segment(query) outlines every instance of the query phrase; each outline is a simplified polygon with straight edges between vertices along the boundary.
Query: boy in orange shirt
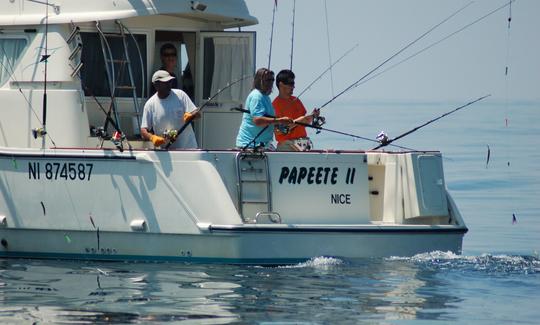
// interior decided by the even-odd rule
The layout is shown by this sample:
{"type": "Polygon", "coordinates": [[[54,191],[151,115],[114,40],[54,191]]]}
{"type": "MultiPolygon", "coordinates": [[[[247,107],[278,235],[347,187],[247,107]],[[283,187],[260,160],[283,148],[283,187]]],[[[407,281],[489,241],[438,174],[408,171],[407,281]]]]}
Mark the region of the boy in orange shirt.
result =
{"type": "MultiPolygon", "coordinates": [[[[295,86],[295,74],[290,70],[281,70],[276,77],[276,85],[279,91],[278,96],[273,100],[272,104],[277,118],[285,116],[293,119],[296,122],[311,124],[313,120],[313,116],[319,116],[319,109],[314,109],[311,115],[306,115],[306,110],[302,102],[297,97],[292,96],[295,86]]],[[[292,123],[287,132],[284,134],[283,129],[275,128],[275,136],[278,143],[277,148],[278,151],[303,151],[310,150],[312,146],[311,140],[307,137],[305,126],[292,123]]]]}

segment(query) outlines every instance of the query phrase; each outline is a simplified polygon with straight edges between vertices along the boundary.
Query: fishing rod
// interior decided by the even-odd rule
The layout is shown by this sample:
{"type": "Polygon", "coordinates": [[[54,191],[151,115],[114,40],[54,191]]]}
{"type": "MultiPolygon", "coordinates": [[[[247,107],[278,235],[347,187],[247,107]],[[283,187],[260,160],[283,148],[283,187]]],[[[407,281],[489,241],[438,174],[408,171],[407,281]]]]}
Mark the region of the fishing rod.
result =
{"type": "Polygon", "coordinates": [[[41,57],[39,63],[44,62],[44,81],[43,88],[42,111],[42,128],[32,130],[33,132],[34,138],[41,137],[42,139],[42,149],[45,149],[46,141],[45,135],[47,134],[46,122],[47,116],[47,83],[48,63],[48,59],[50,56],[48,53],[48,29],[49,25],[48,21],[49,5],[49,1],[47,0],[45,3],[37,1],[31,1],[44,4],[46,8],[45,25],[45,32],[44,49],[45,53],[41,57]]]}
{"type": "Polygon", "coordinates": [[[473,3],[469,1],[469,3],[458,10],[437,24],[432,27],[417,38],[405,46],[382,62],[359,79],[347,87],[342,91],[333,97],[325,103],[318,108],[323,108],[348,91],[353,88],[362,81],[374,72],[400,54],[414,44],[423,38],[434,30],[453,17],[473,3]]]}
{"type": "MultiPolygon", "coordinates": [[[[287,107],[287,108],[291,106],[294,101],[299,100],[299,97],[303,94],[308,90],[309,90],[312,85],[322,78],[323,75],[328,71],[336,64],[339,62],[357,47],[359,46],[359,43],[357,43],[347,51],[338,59],[326,69],[317,77],[306,87],[304,89],[287,107]]],[[[244,150],[248,148],[251,144],[255,142],[258,137],[268,128],[268,125],[267,125],[242,149],[244,150]]],[[[236,108],[232,108],[238,110],[245,113],[250,113],[249,110],[243,110],[245,109],[240,110],[236,108]]]]}
{"type": "Polygon", "coordinates": [[[427,122],[408,131],[392,139],[388,140],[389,139],[384,139],[382,140],[380,145],[372,149],[372,150],[376,150],[391,144],[391,143],[408,135],[412,133],[413,133],[419,129],[424,127],[436,121],[457,111],[469,106],[490,96],[492,95],[490,94],[483,96],[465,104],[457,108],[427,122]]]}
{"type": "Polygon", "coordinates": [[[293,62],[294,45],[295,27],[295,14],[296,4],[296,0],[293,1],[292,22],[292,29],[291,46],[290,65],[290,70],[292,70],[293,62]]]}
{"type": "Polygon", "coordinates": [[[389,67],[375,74],[354,86],[356,87],[365,83],[392,69],[413,58],[431,48],[439,44],[453,36],[459,33],[473,25],[481,21],[502,9],[508,6],[511,7],[511,3],[516,0],[511,0],[510,2],[499,7],[480,17],[468,24],[451,33],[437,41],[432,43],[429,45],[411,55],[389,67]]]}
{"type": "MultiPolygon", "coordinates": [[[[242,148],[242,151],[244,151],[253,144],[255,144],[256,139],[258,139],[262,133],[264,133],[265,130],[267,130],[270,124],[268,124],[260,130],[254,138],[247,144],[242,148]]],[[[249,113],[249,111],[238,107],[236,108],[232,108],[246,113],[249,113]]],[[[271,117],[266,115],[265,115],[265,117],[271,117]]]]}
{"type": "MultiPolygon", "coordinates": [[[[373,142],[379,143],[379,141],[365,137],[357,135],[336,130],[325,128],[321,126],[302,122],[294,122],[292,123],[302,126],[312,128],[318,130],[334,133],[355,138],[373,142]]],[[[254,143],[257,138],[267,129],[269,125],[267,125],[258,133],[250,143],[243,148],[243,150],[247,149],[250,145],[254,143]]],[[[249,113],[248,109],[244,109],[239,107],[235,107],[231,110],[236,110],[245,113],[249,113]]],[[[409,148],[397,145],[391,145],[401,149],[412,151],[416,151],[416,150],[409,148]]],[[[263,115],[266,117],[275,118],[275,116],[267,115],[263,115]]]]}
{"type": "Polygon", "coordinates": [[[271,27],[270,44],[269,52],[268,67],[267,67],[270,71],[271,60],[272,48],[273,38],[274,26],[275,18],[275,14],[277,6],[277,0],[275,0],[273,8],[272,23],[271,27]]]}
{"type": "Polygon", "coordinates": [[[350,53],[359,46],[359,43],[356,43],[356,44],[344,53],[334,62],[327,68],[322,72],[307,86],[286,106],[285,110],[286,110],[292,106],[294,102],[295,102],[307,91],[311,89],[311,86],[321,79],[326,73],[332,69],[332,67],[338,63],[350,53]]]}
{"type": "MultiPolygon", "coordinates": [[[[359,46],[359,43],[357,43],[347,51],[339,58],[326,69],[315,78],[309,85],[305,87],[287,107],[288,109],[292,104],[292,103],[298,100],[307,90],[311,89],[311,86],[314,84],[324,76],[332,67],[338,63],[350,53],[357,47],[359,46]]],[[[258,137],[268,128],[268,125],[267,125],[242,149],[246,150],[251,144],[255,142],[258,137]]],[[[232,108],[238,110],[245,113],[251,113],[247,110],[234,108],[232,108]]],[[[314,125],[309,125],[312,126],[314,125]]]]}
{"type": "MultiPolygon", "coordinates": [[[[122,145],[122,141],[125,140],[127,141],[124,134],[121,130],[116,121],[111,118],[110,112],[111,111],[107,112],[101,103],[97,98],[93,92],[86,85],[81,77],[81,85],[89,94],[92,97],[106,117],[106,122],[111,124],[115,130],[116,134],[110,138],[113,143],[117,148],[121,152],[125,151],[122,145]]],[[[101,143],[101,149],[103,146],[103,142],[107,137],[107,131],[108,124],[107,126],[96,128],[94,134],[103,139],[101,143]]],[[[131,148],[130,142],[127,142],[129,147],[131,148]]]]}
{"type": "MultiPolygon", "coordinates": [[[[220,89],[212,96],[206,100],[206,102],[194,111],[189,113],[193,115],[199,112],[211,102],[215,98],[224,91],[236,84],[252,76],[250,75],[245,75],[240,78],[234,81],[229,83],[224,87],[220,89]]],[[[193,123],[194,117],[190,117],[184,124],[180,129],[173,131],[169,143],[164,148],[167,149],[175,142],[178,137],[187,127],[193,123]]]]}

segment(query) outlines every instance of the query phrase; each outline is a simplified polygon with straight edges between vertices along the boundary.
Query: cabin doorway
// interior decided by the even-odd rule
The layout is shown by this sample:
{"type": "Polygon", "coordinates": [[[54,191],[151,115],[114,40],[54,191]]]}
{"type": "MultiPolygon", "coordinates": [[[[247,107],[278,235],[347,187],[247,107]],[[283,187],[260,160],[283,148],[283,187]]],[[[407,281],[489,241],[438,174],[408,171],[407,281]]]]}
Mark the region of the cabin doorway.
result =
{"type": "MultiPolygon", "coordinates": [[[[174,85],[177,89],[182,89],[195,103],[195,82],[194,78],[196,75],[196,32],[156,31],[155,36],[154,67],[153,65],[152,73],[158,70],[166,70],[176,77],[174,85]]],[[[151,95],[155,92],[152,85],[151,88],[152,90],[151,95]]]]}

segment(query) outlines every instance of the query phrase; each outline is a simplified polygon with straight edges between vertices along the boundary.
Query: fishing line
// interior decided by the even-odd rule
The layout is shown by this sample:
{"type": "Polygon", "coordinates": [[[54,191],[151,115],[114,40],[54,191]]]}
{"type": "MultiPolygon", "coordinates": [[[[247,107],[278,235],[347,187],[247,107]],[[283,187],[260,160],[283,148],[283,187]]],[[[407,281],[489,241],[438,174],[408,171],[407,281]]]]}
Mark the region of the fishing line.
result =
{"type": "Polygon", "coordinates": [[[275,14],[277,6],[277,0],[274,1],[272,20],[271,30],[270,41],[269,55],[268,64],[268,68],[270,71],[271,59],[272,52],[273,34],[274,30],[275,14]]]}
{"type": "Polygon", "coordinates": [[[505,83],[505,126],[507,129],[509,119],[508,115],[509,97],[509,66],[510,56],[511,32],[512,8],[512,1],[508,2],[509,10],[508,17],[507,19],[508,23],[507,27],[506,48],[505,83]]]}
{"type": "Polygon", "coordinates": [[[414,44],[423,38],[434,30],[441,25],[456,15],[467,7],[473,3],[469,1],[469,3],[450,15],[442,21],[432,27],[424,33],[392,55],[377,66],[371,70],[359,79],[347,87],[342,91],[333,97],[325,103],[318,108],[323,108],[342,95],[348,91],[353,88],[362,81],[388,62],[400,54],[414,44]]]}
{"type": "Polygon", "coordinates": [[[296,96],[295,100],[299,100],[297,99],[304,94],[307,90],[311,89],[311,86],[321,79],[326,72],[330,71],[332,67],[336,65],[338,63],[351,52],[359,46],[359,43],[357,43],[347,51],[338,59],[320,74],[307,86],[296,96]]]}
{"type": "MultiPolygon", "coordinates": [[[[512,8],[512,2],[514,1],[509,1],[508,4],[509,9],[508,13],[507,24],[506,47],[505,77],[505,104],[504,108],[505,112],[505,127],[507,134],[509,131],[509,92],[510,80],[509,73],[510,57],[511,35],[512,8]]],[[[508,179],[511,180],[512,178],[510,171],[510,156],[508,148],[505,148],[505,153],[507,164],[506,174],[508,179]]],[[[512,224],[517,223],[517,219],[515,213],[515,204],[511,202],[512,218],[512,224]]]]}
{"type": "MultiPolygon", "coordinates": [[[[325,13],[326,31],[327,39],[327,43],[328,57],[329,65],[330,67],[332,62],[331,53],[330,37],[329,30],[329,23],[328,18],[327,1],[323,0],[324,4],[325,13]]],[[[331,89],[332,96],[334,96],[335,92],[334,91],[334,87],[333,72],[331,68],[330,69],[331,89]]]]}
{"type": "MultiPolygon", "coordinates": [[[[407,61],[413,58],[431,48],[437,45],[455,35],[475,24],[481,21],[509,5],[508,3],[504,5],[475,20],[452,33],[418,51],[402,60],[387,68],[377,73],[357,84],[355,87],[363,84],[394,68],[407,61]]],[[[516,0],[512,0],[512,2],[516,0]]]]}
{"type": "Polygon", "coordinates": [[[292,70],[293,64],[294,43],[295,29],[295,16],[296,0],[293,1],[292,21],[292,30],[291,45],[290,64],[290,70],[292,70]]]}

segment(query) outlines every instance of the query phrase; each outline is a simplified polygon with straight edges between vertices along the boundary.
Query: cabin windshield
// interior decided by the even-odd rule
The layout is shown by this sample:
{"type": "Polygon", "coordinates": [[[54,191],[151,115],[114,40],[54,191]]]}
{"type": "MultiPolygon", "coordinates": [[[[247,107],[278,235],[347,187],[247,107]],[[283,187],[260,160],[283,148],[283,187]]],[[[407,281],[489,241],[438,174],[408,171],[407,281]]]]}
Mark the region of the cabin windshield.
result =
{"type": "MultiPolygon", "coordinates": [[[[107,76],[104,56],[102,52],[102,47],[100,37],[97,32],[82,32],[81,36],[84,46],[81,59],[84,64],[81,70],[81,74],[85,96],[111,97],[111,92],[110,87],[106,81],[107,76]]],[[[137,97],[147,97],[147,90],[143,95],[142,79],[142,72],[146,70],[147,63],[146,48],[146,35],[142,34],[133,34],[134,38],[130,37],[126,37],[128,56],[128,60],[137,64],[131,64],[137,97]],[[135,39],[140,50],[140,56],[135,43],[135,39]],[[144,66],[143,68],[139,63],[141,58],[144,66]]],[[[119,37],[111,37],[107,39],[117,73],[115,80],[116,85],[120,87],[115,94],[116,97],[132,97],[132,90],[120,86],[129,84],[129,73],[126,65],[123,39],[119,37]]]]}

